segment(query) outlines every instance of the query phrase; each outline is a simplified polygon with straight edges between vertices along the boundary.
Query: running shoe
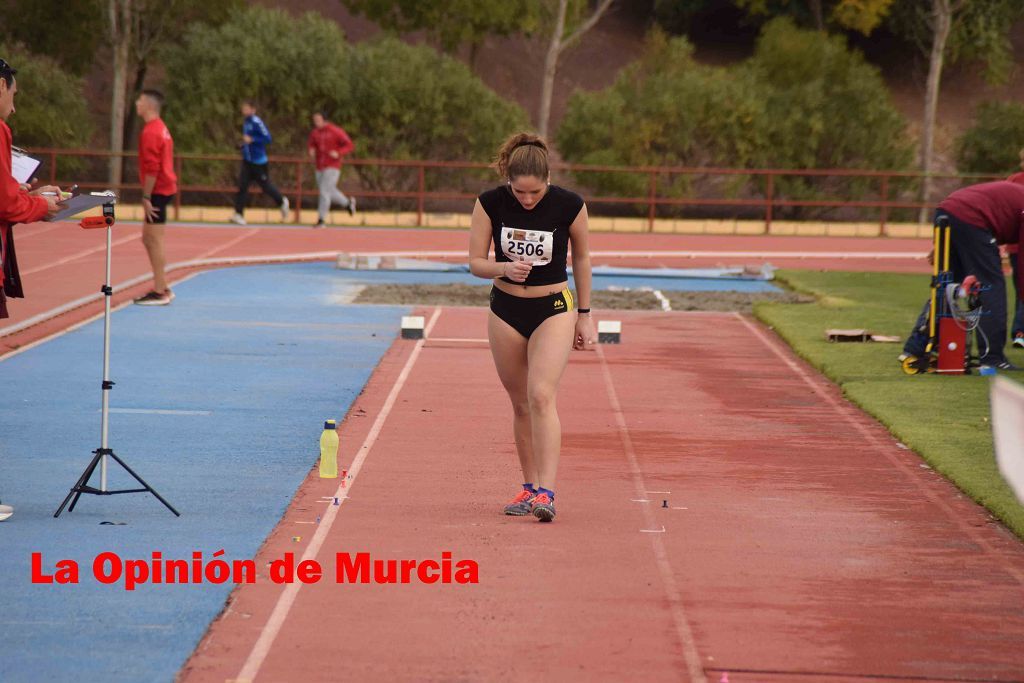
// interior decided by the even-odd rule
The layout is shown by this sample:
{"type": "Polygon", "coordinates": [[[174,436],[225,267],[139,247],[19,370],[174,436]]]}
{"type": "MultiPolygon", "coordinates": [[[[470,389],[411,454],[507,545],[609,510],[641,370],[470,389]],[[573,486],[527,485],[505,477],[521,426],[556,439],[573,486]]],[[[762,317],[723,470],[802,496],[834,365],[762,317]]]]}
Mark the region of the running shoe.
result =
{"type": "Polygon", "coordinates": [[[4,521],[13,515],[14,511],[13,506],[2,504],[0,504],[0,522],[4,521]]]}
{"type": "Polygon", "coordinates": [[[134,299],[133,303],[137,305],[150,306],[159,306],[168,305],[176,297],[171,290],[167,289],[164,293],[159,293],[155,291],[151,291],[141,297],[134,299]]]}
{"type": "Polygon", "coordinates": [[[1024,348],[1024,333],[1017,333],[1014,338],[1012,343],[1014,347],[1020,348],[1024,348]]]}
{"type": "Polygon", "coordinates": [[[525,516],[531,514],[531,502],[535,494],[523,488],[504,508],[504,514],[514,516],[525,516]]]}
{"type": "Polygon", "coordinates": [[[325,224],[323,220],[320,220],[312,226],[315,229],[325,228],[325,224]]]}
{"type": "Polygon", "coordinates": [[[289,217],[290,203],[289,199],[286,197],[282,197],[282,202],[280,206],[282,221],[287,221],[289,217]]]}
{"type": "Polygon", "coordinates": [[[539,493],[531,500],[531,512],[540,522],[548,522],[552,521],[555,515],[555,510],[553,502],[546,493],[539,493]]]}
{"type": "Polygon", "coordinates": [[[356,212],[356,201],[355,197],[349,197],[349,203],[347,207],[348,213],[349,211],[350,216],[354,216],[356,212]]]}
{"type": "Polygon", "coordinates": [[[998,370],[1007,371],[1020,371],[1021,367],[1015,365],[1007,360],[1004,360],[1000,362],[995,364],[995,366],[998,370]]]}
{"type": "Polygon", "coordinates": [[[243,226],[248,224],[246,220],[239,212],[234,212],[229,218],[230,222],[243,226]]]}

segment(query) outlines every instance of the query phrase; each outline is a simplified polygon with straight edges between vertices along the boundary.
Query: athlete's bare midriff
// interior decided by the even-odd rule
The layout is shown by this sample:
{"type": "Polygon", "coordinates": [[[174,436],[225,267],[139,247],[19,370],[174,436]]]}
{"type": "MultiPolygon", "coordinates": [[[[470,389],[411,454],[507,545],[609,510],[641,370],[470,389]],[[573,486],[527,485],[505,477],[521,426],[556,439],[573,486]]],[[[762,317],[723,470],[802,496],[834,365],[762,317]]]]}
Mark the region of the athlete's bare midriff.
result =
{"type": "Polygon", "coordinates": [[[560,293],[568,287],[568,280],[556,283],[541,285],[533,285],[511,284],[496,277],[493,282],[496,288],[510,295],[522,298],[538,298],[560,293]]]}

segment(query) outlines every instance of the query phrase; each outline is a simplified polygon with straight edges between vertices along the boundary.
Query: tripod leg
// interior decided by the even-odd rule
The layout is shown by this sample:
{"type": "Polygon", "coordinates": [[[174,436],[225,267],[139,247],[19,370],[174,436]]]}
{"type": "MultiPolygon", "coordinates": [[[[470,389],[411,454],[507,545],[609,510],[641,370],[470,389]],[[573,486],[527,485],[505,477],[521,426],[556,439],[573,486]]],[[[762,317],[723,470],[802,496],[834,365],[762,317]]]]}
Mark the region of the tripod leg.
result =
{"type": "Polygon", "coordinates": [[[150,486],[123,461],[111,451],[109,455],[117,461],[120,465],[146,489],[150,492],[174,514],[180,517],[180,513],[154,489],[150,486]]]}
{"type": "Polygon", "coordinates": [[[97,448],[91,461],[79,479],[64,500],[54,515],[55,518],[59,516],[72,498],[74,498],[69,509],[69,512],[74,510],[83,489],[91,477],[99,461],[103,454],[101,450],[97,448]]]}

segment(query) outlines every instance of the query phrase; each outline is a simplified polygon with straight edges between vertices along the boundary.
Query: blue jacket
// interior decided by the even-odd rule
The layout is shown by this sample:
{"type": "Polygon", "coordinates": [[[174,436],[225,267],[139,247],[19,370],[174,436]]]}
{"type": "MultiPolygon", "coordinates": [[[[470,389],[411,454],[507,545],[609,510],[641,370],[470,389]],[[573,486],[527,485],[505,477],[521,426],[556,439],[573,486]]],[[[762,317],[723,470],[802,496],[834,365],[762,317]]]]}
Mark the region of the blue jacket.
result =
{"type": "Polygon", "coordinates": [[[257,115],[253,114],[245,119],[242,129],[243,134],[252,138],[253,142],[242,145],[242,154],[245,161],[255,164],[266,164],[268,160],[265,146],[271,143],[272,137],[264,122],[257,115]]]}

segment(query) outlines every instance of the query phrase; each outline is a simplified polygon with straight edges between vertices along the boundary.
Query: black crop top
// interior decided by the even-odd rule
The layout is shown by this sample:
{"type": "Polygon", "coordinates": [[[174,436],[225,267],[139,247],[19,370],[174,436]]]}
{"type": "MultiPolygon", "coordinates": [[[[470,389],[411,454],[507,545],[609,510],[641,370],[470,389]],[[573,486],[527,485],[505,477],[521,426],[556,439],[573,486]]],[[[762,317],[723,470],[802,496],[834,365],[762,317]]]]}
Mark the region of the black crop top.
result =
{"type": "Polygon", "coordinates": [[[517,283],[503,277],[505,282],[532,286],[554,284],[568,280],[566,266],[569,237],[569,228],[584,206],[584,201],[578,194],[552,184],[540,201],[530,211],[523,207],[506,184],[480,194],[479,201],[492,222],[492,240],[495,246],[495,254],[497,262],[530,261],[535,264],[525,282],[517,283]]]}

